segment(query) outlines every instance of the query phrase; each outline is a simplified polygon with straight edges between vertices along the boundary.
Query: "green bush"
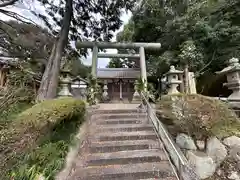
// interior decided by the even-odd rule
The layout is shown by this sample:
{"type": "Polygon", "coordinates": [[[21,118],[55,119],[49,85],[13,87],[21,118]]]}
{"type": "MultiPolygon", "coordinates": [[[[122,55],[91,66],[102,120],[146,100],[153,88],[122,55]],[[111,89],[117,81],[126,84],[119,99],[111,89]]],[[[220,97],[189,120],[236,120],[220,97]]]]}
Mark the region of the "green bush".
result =
{"type": "Polygon", "coordinates": [[[85,109],[85,103],[81,101],[71,98],[60,98],[53,100],[47,100],[41,103],[35,105],[23,112],[19,114],[17,118],[6,128],[0,131],[1,138],[0,149],[1,154],[0,161],[1,163],[0,168],[0,172],[6,177],[10,175],[10,173],[15,174],[15,179],[29,179],[29,176],[33,177],[32,171],[44,174],[45,176],[53,179],[54,174],[63,167],[65,156],[68,150],[69,145],[73,142],[73,138],[79,126],[84,119],[85,109]]]}
{"type": "Polygon", "coordinates": [[[200,95],[192,95],[178,94],[180,95],[165,96],[157,105],[157,109],[161,111],[160,115],[161,114],[165,116],[165,120],[163,122],[168,125],[169,129],[174,136],[178,133],[186,133],[197,139],[205,139],[211,136],[215,136],[219,138],[222,138],[234,135],[240,136],[240,122],[235,113],[231,110],[229,108],[227,104],[209,97],[200,95]],[[174,112],[172,109],[173,104],[175,107],[175,109],[178,109],[178,113],[174,112]]]}

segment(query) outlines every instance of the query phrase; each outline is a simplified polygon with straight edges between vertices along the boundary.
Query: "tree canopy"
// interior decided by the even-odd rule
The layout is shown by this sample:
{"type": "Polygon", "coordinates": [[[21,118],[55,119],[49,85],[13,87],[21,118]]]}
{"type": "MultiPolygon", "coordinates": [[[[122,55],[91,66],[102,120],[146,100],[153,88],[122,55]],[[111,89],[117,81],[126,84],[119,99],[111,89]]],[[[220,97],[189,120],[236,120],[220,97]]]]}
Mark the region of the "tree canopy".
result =
{"type": "MultiPolygon", "coordinates": [[[[37,74],[41,76],[44,70],[51,52],[51,48],[53,44],[54,38],[47,30],[38,26],[32,24],[28,24],[22,23],[15,21],[7,21],[12,27],[10,28],[6,25],[2,24],[2,33],[1,40],[0,44],[1,50],[0,56],[3,58],[7,57],[12,58],[18,58],[21,65],[24,69],[37,74]]],[[[74,49],[70,52],[70,48],[67,56],[67,61],[62,63],[71,63],[71,69],[72,75],[76,76],[80,75],[81,77],[86,78],[89,72],[89,67],[85,66],[80,60],[79,56],[74,49]]]]}
{"type": "Polygon", "coordinates": [[[20,57],[25,58],[34,58],[32,59],[40,58],[47,59],[50,53],[50,48],[52,47],[54,38],[46,29],[36,26],[32,24],[28,24],[20,23],[16,21],[8,21],[7,23],[12,26],[10,27],[5,24],[0,24],[1,28],[0,29],[1,35],[2,33],[0,45],[1,49],[5,51],[8,56],[20,57]]]}
{"type": "MultiPolygon", "coordinates": [[[[25,1],[11,0],[2,0],[0,3],[0,13],[22,22],[22,24],[11,21],[0,20],[0,30],[1,48],[7,50],[10,54],[33,58],[43,57],[47,60],[39,93],[39,99],[52,98],[56,95],[58,80],[61,64],[62,57],[68,57],[64,59],[71,59],[73,53],[76,58],[86,54],[85,50],[76,50],[72,42],[79,40],[109,41],[113,36],[113,32],[121,26],[120,16],[123,10],[133,9],[133,15],[129,22],[117,36],[117,41],[157,42],[161,42],[163,48],[159,51],[146,51],[146,55],[148,72],[156,78],[160,78],[168,69],[170,65],[175,65],[178,69],[183,69],[184,64],[188,64],[191,71],[195,71],[199,81],[221,69],[225,66],[225,62],[233,56],[238,57],[239,53],[240,30],[239,26],[240,20],[240,2],[237,0],[195,0],[191,1],[181,0],[177,1],[173,0],[166,1],[150,0],[137,1],[137,3],[133,0],[104,1],[100,0],[92,0],[88,1],[82,0],[75,1],[71,0],[62,0],[57,2],[48,0],[36,0],[44,8],[44,12],[30,11],[33,14],[44,21],[46,26],[45,28],[40,28],[30,20],[16,12],[11,12],[7,7],[14,5],[23,3],[25,1]],[[21,36],[17,35],[24,29],[21,36]]],[[[107,67],[138,67],[136,60],[130,59],[131,60],[113,58],[107,67]]],[[[78,68],[73,64],[74,69],[86,68],[80,64],[78,68]]],[[[79,61],[72,61],[76,63],[79,61]]]]}
{"type": "MultiPolygon", "coordinates": [[[[62,56],[68,56],[72,53],[76,55],[85,54],[85,50],[78,51],[71,45],[71,41],[93,40],[98,41],[109,41],[113,36],[114,31],[120,28],[122,21],[120,20],[120,16],[124,9],[128,10],[132,8],[136,0],[119,0],[115,1],[107,0],[88,0],[90,1],[80,0],[75,1],[71,0],[62,0],[58,1],[44,0],[37,0],[36,2],[44,8],[44,12],[40,12],[32,10],[29,11],[44,22],[49,32],[54,38],[52,47],[42,79],[38,94],[37,100],[50,99],[56,97],[62,56]]],[[[2,0],[0,3],[0,13],[25,23],[33,22],[27,18],[15,12],[8,10],[7,7],[18,4],[24,3],[24,1],[12,0],[2,0]]],[[[11,25],[3,20],[0,20],[0,24],[6,24],[9,28],[11,25]]],[[[35,5],[33,1],[33,6],[35,5]]]]}
{"type": "Polygon", "coordinates": [[[118,41],[159,42],[162,44],[162,49],[158,52],[153,52],[147,51],[147,55],[148,71],[153,73],[157,77],[159,77],[168,70],[169,65],[175,65],[182,70],[183,64],[187,62],[190,63],[190,70],[196,72],[196,76],[200,79],[222,69],[230,58],[239,56],[240,28],[240,2],[237,0],[220,0],[210,1],[200,0],[188,1],[182,0],[178,1],[172,0],[167,1],[149,0],[143,0],[140,5],[136,7],[132,17],[128,24],[125,26],[123,31],[118,34],[118,41]]]}
{"type": "Polygon", "coordinates": [[[202,1],[175,1],[171,0],[164,3],[158,3],[161,1],[153,0],[142,1],[142,5],[137,9],[130,21],[125,27],[123,31],[118,36],[119,41],[162,42],[162,50],[157,55],[162,54],[166,51],[171,51],[174,56],[177,60],[181,60],[182,49],[184,45],[191,43],[191,46],[195,46],[199,57],[199,61],[203,60],[205,64],[212,60],[211,67],[213,71],[215,71],[222,68],[224,62],[233,56],[238,56],[239,52],[239,39],[240,35],[239,20],[240,12],[239,14],[240,5],[239,1],[235,1],[229,0],[209,2],[201,0],[202,1]]]}

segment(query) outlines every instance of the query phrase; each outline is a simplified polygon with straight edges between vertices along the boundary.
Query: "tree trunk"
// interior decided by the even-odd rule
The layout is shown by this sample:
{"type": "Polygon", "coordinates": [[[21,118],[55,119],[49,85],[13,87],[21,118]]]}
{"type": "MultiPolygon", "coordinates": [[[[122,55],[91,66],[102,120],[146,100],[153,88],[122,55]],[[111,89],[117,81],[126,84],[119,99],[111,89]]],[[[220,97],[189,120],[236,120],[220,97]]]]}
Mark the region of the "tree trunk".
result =
{"type": "Polygon", "coordinates": [[[53,46],[51,54],[46,67],[42,78],[40,87],[38,91],[38,95],[36,101],[41,101],[47,99],[51,99],[56,98],[59,79],[60,69],[61,60],[62,56],[62,52],[63,52],[68,40],[68,36],[69,32],[70,24],[73,12],[72,1],[73,0],[67,0],[66,3],[65,8],[65,12],[63,20],[63,24],[61,28],[61,30],[56,41],[53,46]]]}
{"type": "Polygon", "coordinates": [[[188,94],[189,92],[189,81],[187,80],[189,80],[188,76],[189,72],[188,68],[188,64],[187,63],[184,67],[184,85],[185,93],[188,94]]]}

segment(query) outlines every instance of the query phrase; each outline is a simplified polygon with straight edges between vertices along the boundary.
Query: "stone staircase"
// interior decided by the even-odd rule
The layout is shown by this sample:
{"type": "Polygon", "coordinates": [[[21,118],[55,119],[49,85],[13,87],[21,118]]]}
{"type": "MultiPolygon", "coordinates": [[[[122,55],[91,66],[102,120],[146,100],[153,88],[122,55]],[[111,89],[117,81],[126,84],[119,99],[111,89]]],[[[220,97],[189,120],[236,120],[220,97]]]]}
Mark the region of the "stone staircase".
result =
{"type": "Polygon", "coordinates": [[[148,121],[145,113],[138,112],[137,109],[118,109],[114,110],[96,110],[97,112],[92,117],[89,124],[89,130],[86,144],[83,152],[79,154],[75,168],[69,179],[70,180],[127,180],[146,179],[173,180],[177,180],[173,169],[163,148],[163,145],[159,141],[154,131],[152,124],[148,121]]]}

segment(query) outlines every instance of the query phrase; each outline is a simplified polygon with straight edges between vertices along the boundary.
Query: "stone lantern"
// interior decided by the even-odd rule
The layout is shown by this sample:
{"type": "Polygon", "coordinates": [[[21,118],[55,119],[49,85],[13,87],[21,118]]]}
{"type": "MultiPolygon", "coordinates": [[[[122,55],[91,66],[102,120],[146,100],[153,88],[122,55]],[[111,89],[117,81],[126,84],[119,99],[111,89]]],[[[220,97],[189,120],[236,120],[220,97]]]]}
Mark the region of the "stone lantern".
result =
{"type": "Polygon", "coordinates": [[[138,87],[138,82],[139,81],[135,80],[134,87],[135,92],[134,92],[132,101],[135,102],[140,102],[141,101],[141,97],[138,91],[137,85],[138,87]]]}
{"type": "Polygon", "coordinates": [[[108,101],[109,99],[108,92],[108,88],[107,83],[108,85],[107,80],[104,80],[103,93],[102,95],[103,101],[108,101]]]}
{"type": "Polygon", "coordinates": [[[71,88],[72,90],[72,94],[78,98],[82,99],[80,100],[85,100],[86,102],[87,96],[87,81],[84,79],[80,77],[77,77],[73,79],[72,81],[71,88]]]}
{"type": "Polygon", "coordinates": [[[227,77],[227,83],[225,83],[222,85],[229,87],[227,88],[233,91],[233,92],[227,99],[227,100],[232,102],[236,102],[240,103],[240,67],[239,60],[236,58],[231,58],[228,63],[228,67],[224,68],[222,71],[218,72],[216,72],[217,74],[226,75],[227,77]]]}
{"type": "Polygon", "coordinates": [[[7,73],[9,72],[10,68],[8,65],[4,64],[0,64],[0,91],[1,89],[6,90],[7,86],[6,88],[7,78],[7,73]]]}
{"type": "Polygon", "coordinates": [[[67,96],[71,96],[69,97],[73,96],[70,91],[69,88],[71,85],[70,71],[66,70],[62,70],[61,75],[62,73],[62,77],[60,79],[60,85],[61,89],[58,94],[58,96],[62,97],[67,96]]]}
{"type": "Polygon", "coordinates": [[[183,71],[176,70],[174,66],[170,66],[170,68],[169,72],[166,73],[167,79],[167,84],[169,87],[167,95],[168,94],[176,94],[180,93],[177,89],[177,88],[181,83],[182,85],[182,82],[179,77],[179,76],[183,74],[183,71]]]}

